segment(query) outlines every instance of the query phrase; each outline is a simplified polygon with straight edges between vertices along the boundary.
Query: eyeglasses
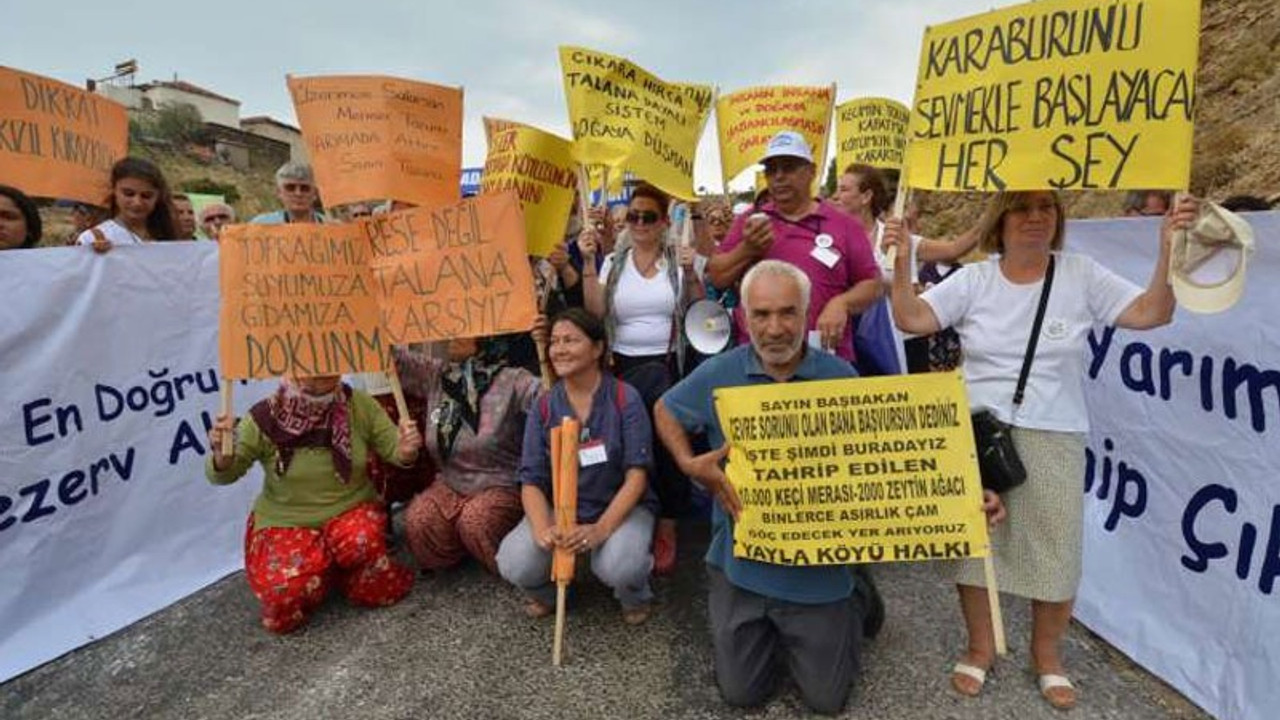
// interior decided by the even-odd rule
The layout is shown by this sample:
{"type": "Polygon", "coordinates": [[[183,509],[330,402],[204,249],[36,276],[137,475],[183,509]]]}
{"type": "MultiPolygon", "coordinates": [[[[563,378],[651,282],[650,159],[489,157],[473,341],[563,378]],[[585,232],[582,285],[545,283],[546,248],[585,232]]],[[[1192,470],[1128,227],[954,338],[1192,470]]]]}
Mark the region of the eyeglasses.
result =
{"type": "Polygon", "coordinates": [[[763,170],[766,177],[770,176],[795,172],[809,165],[801,158],[783,157],[781,158],[772,158],[765,162],[763,170]]]}
{"type": "Polygon", "coordinates": [[[349,215],[353,218],[360,218],[371,217],[372,213],[369,211],[361,211],[357,212],[354,212],[349,215]]]}
{"type": "Polygon", "coordinates": [[[658,223],[661,217],[658,212],[650,210],[642,211],[628,211],[625,217],[627,223],[639,225],[650,225],[658,223]]]}
{"type": "Polygon", "coordinates": [[[285,183],[280,186],[285,192],[294,193],[309,193],[313,190],[313,185],[302,183],[285,183]]]}
{"type": "Polygon", "coordinates": [[[709,214],[706,218],[708,223],[719,225],[726,225],[730,223],[729,217],[721,214],[709,214]]]}
{"type": "Polygon", "coordinates": [[[231,219],[230,215],[224,214],[212,214],[204,217],[204,222],[209,222],[224,221],[222,222],[230,221],[231,219]]]}

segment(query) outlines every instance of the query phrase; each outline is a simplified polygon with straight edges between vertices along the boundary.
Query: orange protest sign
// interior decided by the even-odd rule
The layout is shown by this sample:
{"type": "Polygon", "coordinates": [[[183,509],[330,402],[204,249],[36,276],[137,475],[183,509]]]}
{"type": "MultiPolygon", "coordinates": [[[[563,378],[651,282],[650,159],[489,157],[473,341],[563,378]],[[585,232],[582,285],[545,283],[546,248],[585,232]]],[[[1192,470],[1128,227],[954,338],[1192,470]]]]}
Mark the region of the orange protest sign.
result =
{"type": "MultiPolygon", "coordinates": [[[[566,416],[559,427],[553,429],[553,441],[552,445],[554,513],[555,523],[562,538],[566,537],[577,523],[577,510],[580,422],[566,416]]],[[[558,583],[567,583],[573,580],[576,560],[575,553],[567,548],[557,547],[553,555],[552,580],[558,583]]]]}
{"type": "Polygon", "coordinates": [[[463,93],[461,89],[383,76],[321,76],[313,77],[290,77],[287,81],[323,200],[330,206],[370,200],[392,199],[418,205],[439,205],[458,200],[461,165],[463,93]]]}
{"type": "Polygon", "coordinates": [[[379,324],[378,305],[374,293],[368,241],[358,226],[333,224],[287,224],[283,225],[233,225],[223,229],[219,249],[221,299],[219,349],[223,376],[236,379],[294,376],[298,377],[379,371],[390,366],[390,343],[379,324]]]}
{"type": "Polygon", "coordinates": [[[0,183],[17,187],[30,196],[71,199],[100,206],[109,193],[110,170],[113,164],[128,153],[128,120],[125,108],[112,100],[52,79],[0,66],[0,183]]]}
{"type": "Polygon", "coordinates": [[[527,254],[524,223],[517,194],[511,191],[485,195],[442,207],[420,208],[365,220],[359,225],[371,247],[375,287],[381,308],[382,324],[394,344],[484,336],[529,330],[536,316],[533,280],[527,254]]]}

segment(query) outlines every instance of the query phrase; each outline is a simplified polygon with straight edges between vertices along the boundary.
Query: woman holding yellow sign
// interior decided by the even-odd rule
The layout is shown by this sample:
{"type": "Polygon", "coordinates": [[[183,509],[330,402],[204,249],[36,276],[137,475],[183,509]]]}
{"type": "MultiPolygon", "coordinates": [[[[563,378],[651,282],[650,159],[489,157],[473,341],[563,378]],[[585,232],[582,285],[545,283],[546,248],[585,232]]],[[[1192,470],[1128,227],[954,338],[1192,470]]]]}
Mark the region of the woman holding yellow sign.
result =
{"type": "MultiPolygon", "coordinates": [[[[1172,232],[1195,220],[1197,201],[1184,199],[1164,221],[1157,259],[1147,288],[1139,288],[1086,256],[1064,253],[1065,212],[1059,195],[1044,190],[996,194],[984,215],[980,246],[993,257],[964,267],[947,281],[918,296],[911,290],[906,229],[897,217],[886,222],[885,244],[897,249],[892,301],[894,320],[902,331],[926,335],[954,326],[965,349],[963,367],[973,411],[986,410],[1007,427],[1026,472],[1025,482],[1002,492],[1008,519],[992,531],[993,555],[1001,590],[1032,600],[1031,660],[1042,694],[1053,707],[1066,710],[1076,703],[1076,690],[1064,673],[1059,646],[1068,626],[1081,573],[1083,510],[1084,439],[1088,424],[1082,384],[1086,337],[1094,324],[1112,324],[1131,329],[1151,329],[1171,322],[1175,303],[1168,276],[1172,232]]],[[[952,685],[961,695],[978,695],[995,657],[995,642],[981,560],[957,563],[956,581],[969,639],[967,650],[953,669],[952,685]]]]}

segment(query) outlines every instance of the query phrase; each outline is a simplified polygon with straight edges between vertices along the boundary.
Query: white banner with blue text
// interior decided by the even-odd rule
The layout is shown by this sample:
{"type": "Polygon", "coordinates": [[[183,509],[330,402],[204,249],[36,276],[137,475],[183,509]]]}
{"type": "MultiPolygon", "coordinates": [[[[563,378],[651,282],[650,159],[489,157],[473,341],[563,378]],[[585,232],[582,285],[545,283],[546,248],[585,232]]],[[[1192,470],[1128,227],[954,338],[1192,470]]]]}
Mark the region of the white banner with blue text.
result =
{"type": "MultiPolygon", "coordinates": [[[[245,517],[261,482],[259,473],[231,487],[213,487],[204,478],[207,428],[220,403],[217,364],[218,300],[217,245],[188,242],[118,247],[102,256],[81,247],[0,252],[0,364],[5,379],[0,385],[0,569],[0,682],[137,621],[241,568],[245,517]]],[[[235,384],[236,405],[240,413],[271,388],[267,383],[235,384]]]]}
{"type": "MultiPolygon", "coordinates": [[[[1280,472],[1280,325],[1273,325],[1280,302],[1280,212],[1243,214],[1255,231],[1257,250],[1248,261],[1246,291],[1237,305],[1221,314],[1201,315],[1179,308],[1171,325],[1145,333],[1098,327],[1090,337],[1085,384],[1091,423],[1083,490],[1086,494],[1084,576],[1075,612],[1081,621],[1221,720],[1271,720],[1280,706],[1280,472]]],[[[1066,247],[1092,256],[1121,275],[1146,287],[1156,255],[1159,218],[1069,222],[1066,247]]]]}

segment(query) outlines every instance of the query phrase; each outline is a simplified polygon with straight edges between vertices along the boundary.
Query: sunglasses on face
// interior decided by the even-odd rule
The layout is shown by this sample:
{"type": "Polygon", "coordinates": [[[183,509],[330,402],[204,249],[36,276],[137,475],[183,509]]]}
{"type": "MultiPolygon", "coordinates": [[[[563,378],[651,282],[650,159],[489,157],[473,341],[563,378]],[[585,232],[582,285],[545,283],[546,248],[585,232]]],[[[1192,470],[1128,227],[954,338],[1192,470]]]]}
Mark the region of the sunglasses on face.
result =
{"type": "Polygon", "coordinates": [[[770,176],[784,174],[789,174],[797,171],[807,165],[804,161],[798,158],[777,158],[765,162],[763,168],[765,176],[770,176]]]}
{"type": "Polygon", "coordinates": [[[294,193],[310,193],[312,189],[312,185],[301,183],[286,183],[281,186],[285,192],[294,193]]]}
{"type": "Polygon", "coordinates": [[[628,211],[625,217],[627,223],[638,225],[650,225],[658,223],[661,217],[658,212],[649,210],[637,211],[628,211]]]}

